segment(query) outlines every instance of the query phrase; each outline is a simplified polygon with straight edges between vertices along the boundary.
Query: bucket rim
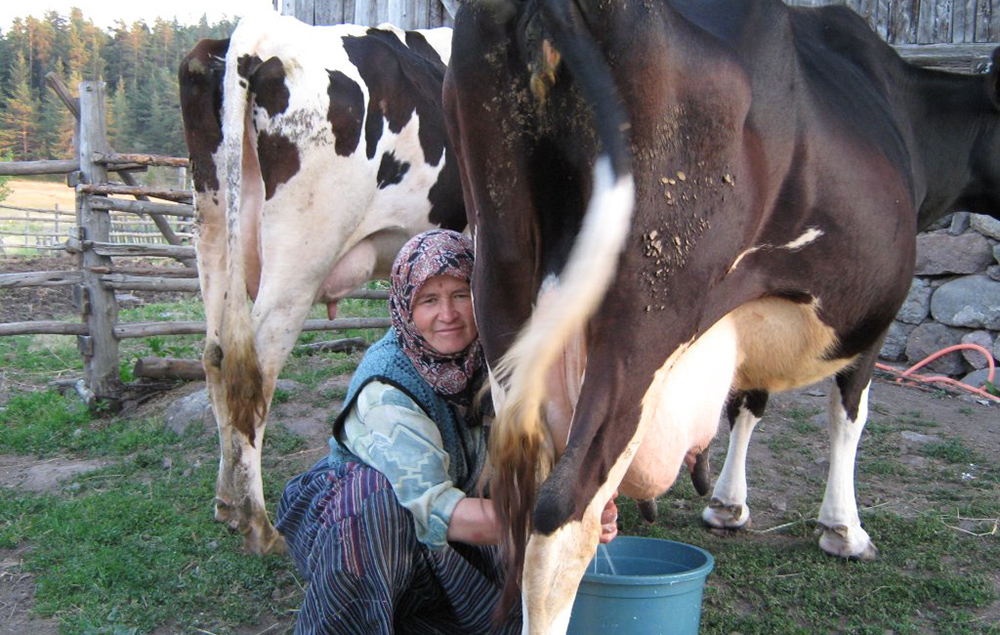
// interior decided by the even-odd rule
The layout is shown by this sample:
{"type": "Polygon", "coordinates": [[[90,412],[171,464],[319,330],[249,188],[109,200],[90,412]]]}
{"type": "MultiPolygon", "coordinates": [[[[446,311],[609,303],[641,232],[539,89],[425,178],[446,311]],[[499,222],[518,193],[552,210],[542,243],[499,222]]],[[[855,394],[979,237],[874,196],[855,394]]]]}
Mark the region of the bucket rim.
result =
{"type": "MultiPolygon", "coordinates": [[[[624,540],[628,542],[654,542],[658,544],[667,543],[694,552],[706,560],[697,567],[676,573],[670,573],[646,575],[631,575],[600,573],[591,572],[589,565],[580,582],[599,583],[605,585],[626,585],[630,586],[649,585],[674,585],[706,578],[714,568],[714,557],[707,550],[692,544],[672,540],[638,536],[619,536],[613,542],[624,540]]],[[[594,557],[600,557],[596,551],[594,557]]]]}

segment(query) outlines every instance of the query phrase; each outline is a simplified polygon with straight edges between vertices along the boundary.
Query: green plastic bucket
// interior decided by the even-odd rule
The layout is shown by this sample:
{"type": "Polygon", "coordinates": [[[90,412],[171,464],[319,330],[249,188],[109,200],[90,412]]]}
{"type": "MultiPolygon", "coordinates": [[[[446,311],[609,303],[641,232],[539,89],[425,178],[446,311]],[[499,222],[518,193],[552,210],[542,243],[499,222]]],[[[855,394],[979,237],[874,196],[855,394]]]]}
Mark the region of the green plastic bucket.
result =
{"type": "Polygon", "coordinates": [[[621,536],[606,545],[601,545],[583,577],[573,606],[568,635],[696,635],[699,629],[703,588],[708,575],[714,567],[714,558],[705,550],[685,543],[651,538],[621,536]]]}

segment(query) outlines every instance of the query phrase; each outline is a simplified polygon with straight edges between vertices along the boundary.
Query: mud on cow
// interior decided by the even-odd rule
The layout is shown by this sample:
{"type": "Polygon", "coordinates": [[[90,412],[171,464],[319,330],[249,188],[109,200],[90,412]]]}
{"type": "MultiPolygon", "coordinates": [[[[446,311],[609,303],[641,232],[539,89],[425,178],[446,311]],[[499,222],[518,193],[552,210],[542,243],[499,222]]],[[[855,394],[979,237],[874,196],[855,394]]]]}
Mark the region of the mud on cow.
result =
{"type": "Polygon", "coordinates": [[[245,534],[245,548],[260,553],[281,549],[284,543],[266,516],[260,465],[265,420],[277,377],[313,303],[325,303],[333,320],[338,300],[373,276],[386,276],[396,252],[410,236],[435,226],[462,230],[466,223],[456,164],[445,133],[441,109],[441,86],[450,51],[450,28],[405,32],[385,24],[377,28],[349,25],[313,27],[273,12],[245,17],[227,40],[201,40],[182,63],[179,71],[182,112],[193,172],[198,223],[197,257],[207,325],[204,359],[208,388],[219,429],[221,453],[215,516],[245,534]]]}
{"type": "MultiPolygon", "coordinates": [[[[997,64],[988,75],[965,76],[922,69],[906,64],[847,7],[789,8],[777,0],[656,0],[649,2],[480,0],[465,3],[456,17],[452,59],[445,82],[445,117],[455,145],[477,251],[474,297],[498,415],[490,437],[495,478],[490,487],[511,534],[514,573],[507,581],[520,584],[528,633],[564,632],[577,584],[598,543],[600,511],[614,491],[649,501],[670,487],[683,463],[694,469],[713,436],[726,401],[738,427],[750,428],[769,394],[832,377],[830,479],[819,516],[822,550],[842,557],[870,557],[875,550],[859,519],[853,485],[855,450],[865,421],[868,386],[882,338],[911,285],[917,228],[957,208],[1000,216],[997,64]]],[[[704,516],[714,525],[739,525],[746,485],[729,465],[704,516]]]]}

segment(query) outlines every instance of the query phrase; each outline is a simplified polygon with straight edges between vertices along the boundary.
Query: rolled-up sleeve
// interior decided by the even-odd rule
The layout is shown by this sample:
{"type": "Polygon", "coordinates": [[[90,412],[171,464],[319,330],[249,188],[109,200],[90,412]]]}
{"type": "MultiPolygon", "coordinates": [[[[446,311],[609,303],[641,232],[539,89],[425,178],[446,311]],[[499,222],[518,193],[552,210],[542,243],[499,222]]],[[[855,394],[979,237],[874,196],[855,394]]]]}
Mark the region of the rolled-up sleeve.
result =
{"type": "Polygon", "coordinates": [[[409,509],[414,518],[417,538],[431,548],[438,549],[447,544],[447,530],[454,508],[467,495],[453,485],[448,471],[450,458],[444,449],[440,433],[434,421],[408,396],[397,388],[375,381],[366,385],[359,394],[354,406],[344,422],[343,444],[360,459],[386,476],[390,482],[400,504],[409,509]]]}

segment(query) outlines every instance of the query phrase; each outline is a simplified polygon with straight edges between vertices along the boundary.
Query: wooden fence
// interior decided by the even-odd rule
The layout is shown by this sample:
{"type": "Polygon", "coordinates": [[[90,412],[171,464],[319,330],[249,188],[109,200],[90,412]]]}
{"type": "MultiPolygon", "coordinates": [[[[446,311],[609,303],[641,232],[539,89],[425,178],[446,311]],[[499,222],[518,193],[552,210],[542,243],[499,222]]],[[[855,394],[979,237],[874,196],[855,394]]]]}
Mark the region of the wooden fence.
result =
{"type": "MultiPolygon", "coordinates": [[[[77,390],[91,405],[99,401],[117,404],[125,388],[120,381],[118,344],[121,339],[168,335],[205,334],[205,322],[121,323],[118,319],[117,291],[141,290],[198,292],[195,247],[185,244],[187,236],[170,225],[170,217],[190,224],[195,214],[190,190],[138,186],[130,173],[154,165],[187,166],[187,158],[115,153],[107,143],[105,83],[95,81],[81,82],[78,98],[72,97],[53,74],[48,81],[77,119],[76,159],[60,161],[0,162],[0,175],[67,174],[75,189],[75,212],[71,223],[67,217],[69,235],[50,246],[77,255],[79,267],[70,271],[43,271],[0,274],[0,288],[72,286],[82,321],[46,321],[0,323],[0,335],[54,334],[75,336],[84,362],[84,378],[74,383],[77,390]],[[161,244],[112,242],[111,236],[112,218],[119,215],[147,216],[160,232],[161,244]],[[179,261],[183,267],[125,266],[114,259],[126,257],[157,258],[179,261]],[[117,173],[122,182],[111,182],[108,173],[117,173]],[[129,195],[136,200],[113,198],[109,195],[129,195]]],[[[306,320],[303,331],[389,327],[388,318],[343,318],[334,320],[306,320]]],[[[387,292],[359,291],[348,297],[385,298],[387,292]]]]}

